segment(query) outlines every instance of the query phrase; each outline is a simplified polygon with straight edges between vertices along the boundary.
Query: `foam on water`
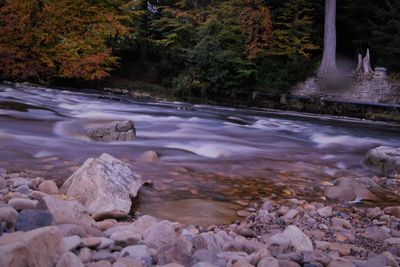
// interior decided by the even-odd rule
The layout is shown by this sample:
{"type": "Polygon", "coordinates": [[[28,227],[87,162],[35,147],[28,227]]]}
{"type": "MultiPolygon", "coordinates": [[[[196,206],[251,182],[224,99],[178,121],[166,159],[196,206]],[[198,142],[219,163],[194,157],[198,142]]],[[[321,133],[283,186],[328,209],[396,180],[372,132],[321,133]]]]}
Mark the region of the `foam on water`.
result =
{"type": "Polygon", "coordinates": [[[238,156],[253,152],[255,152],[257,149],[235,144],[225,143],[200,142],[199,142],[191,142],[186,144],[180,143],[172,143],[165,146],[171,148],[179,149],[189,151],[195,154],[206,157],[213,158],[224,158],[236,155],[238,156]]]}
{"type": "Polygon", "coordinates": [[[361,137],[346,135],[334,135],[336,136],[329,135],[322,133],[314,133],[316,134],[312,134],[310,139],[315,143],[321,148],[328,147],[332,145],[340,145],[354,147],[369,147],[380,144],[386,144],[386,142],[382,140],[377,139],[368,137],[361,137]]]}

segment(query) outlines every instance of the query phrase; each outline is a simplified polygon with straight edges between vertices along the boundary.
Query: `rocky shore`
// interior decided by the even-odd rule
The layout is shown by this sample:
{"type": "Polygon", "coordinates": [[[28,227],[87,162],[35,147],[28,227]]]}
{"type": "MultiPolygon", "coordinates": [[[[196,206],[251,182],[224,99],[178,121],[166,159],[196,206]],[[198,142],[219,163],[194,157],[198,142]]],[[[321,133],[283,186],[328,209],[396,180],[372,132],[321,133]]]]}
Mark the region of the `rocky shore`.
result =
{"type": "Polygon", "coordinates": [[[265,198],[256,203],[236,203],[244,207],[238,214],[243,219],[228,225],[212,225],[206,226],[186,225],[145,215],[133,214],[131,210],[132,202],[144,182],[140,176],[131,170],[129,165],[107,154],[89,159],[60,187],[54,181],[36,177],[26,177],[23,172],[12,173],[0,168],[0,266],[38,266],[77,267],[81,266],[100,267],[179,266],[200,267],[245,267],[249,266],[266,267],[350,267],[354,266],[361,267],[400,266],[400,206],[384,207],[360,205],[365,200],[377,201],[377,197],[370,189],[379,188],[383,184],[391,183],[398,189],[396,160],[397,152],[388,148],[380,148],[368,154],[368,163],[391,173],[392,178],[380,177],[354,179],[346,177],[337,180],[336,184],[327,186],[324,193],[329,201],[308,202],[300,199],[289,199],[265,198]],[[390,164],[382,164],[390,158],[390,164]]]}

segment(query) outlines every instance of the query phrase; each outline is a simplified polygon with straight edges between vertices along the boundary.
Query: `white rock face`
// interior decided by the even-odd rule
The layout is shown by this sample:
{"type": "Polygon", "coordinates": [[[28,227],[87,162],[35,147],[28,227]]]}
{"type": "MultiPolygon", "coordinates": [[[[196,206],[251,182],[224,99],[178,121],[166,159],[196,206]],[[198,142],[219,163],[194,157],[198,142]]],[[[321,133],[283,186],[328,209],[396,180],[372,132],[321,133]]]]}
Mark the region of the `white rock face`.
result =
{"type": "Polygon", "coordinates": [[[132,203],[130,199],[136,197],[138,191],[142,184],[142,179],[139,175],[131,171],[130,165],[123,162],[115,158],[108,154],[104,153],[98,158],[89,158],[84,163],[71,177],[69,177],[60,190],[69,197],[76,199],[83,204],[94,219],[109,218],[115,218],[124,217],[129,213],[132,203]]]}
{"type": "Polygon", "coordinates": [[[369,151],[367,155],[366,163],[367,165],[376,169],[384,174],[394,174],[400,172],[400,148],[395,148],[383,146],[380,146],[369,151]]]}

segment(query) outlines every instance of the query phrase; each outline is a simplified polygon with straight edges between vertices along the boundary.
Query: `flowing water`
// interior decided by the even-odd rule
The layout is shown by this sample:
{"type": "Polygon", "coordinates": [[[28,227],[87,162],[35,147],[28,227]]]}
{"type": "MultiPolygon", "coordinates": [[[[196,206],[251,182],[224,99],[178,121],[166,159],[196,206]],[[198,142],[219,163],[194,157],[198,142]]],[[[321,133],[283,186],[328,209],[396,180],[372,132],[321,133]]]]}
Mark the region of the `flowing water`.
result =
{"type": "MultiPolygon", "coordinates": [[[[346,176],[373,175],[362,163],[368,150],[380,145],[400,146],[400,126],[356,120],[269,111],[230,108],[226,107],[164,102],[145,102],[125,97],[28,87],[12,87],[2,86],[0,90],[0,166],[12,171],[24,170],[31,176],[37,175],[56,180],[60,184],[87,158],[96,157],[105,152],[131,164],[144,179],[153,181],[155,187],[143,187],[136,208],[144,212],[154,213],[163,217],[194,216],[203,209],[211,209],[214,216],[220,215],[219,204],[251,201],[273,196],[312,199],[321,199],[323,183],[330,183],[336,178],[346,176]],[[77,126],[93,121],[124,120],[134,120],[138,138],[131,142],[98,143],[85,139],[77,126]],[[150,149],[160,154],[160,160],[149,163],[139,161],[140,154],[150,149]]],[[[238,209],[232,204],[229,209],[238,209]]]]}

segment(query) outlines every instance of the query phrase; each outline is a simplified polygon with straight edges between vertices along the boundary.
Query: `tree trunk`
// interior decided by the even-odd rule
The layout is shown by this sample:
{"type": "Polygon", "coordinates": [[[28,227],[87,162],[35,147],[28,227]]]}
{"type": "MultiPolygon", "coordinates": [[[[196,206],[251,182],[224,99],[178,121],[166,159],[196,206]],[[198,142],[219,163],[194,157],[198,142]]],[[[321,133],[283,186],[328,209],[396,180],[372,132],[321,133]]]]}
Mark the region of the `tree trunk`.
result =
{"type": "Polygon", "coordinates": [[[358,54],[358,62],[356,70],[355,69],[354,73],[357,74],[361,72],[362,72],[363,64],[363,59],[361,54],[358,54]]]}
{"type": "Polygon", "coordinates": [[[337,71],[336,66],[336,0],[325,0],[325,21],[324,44],[324,48],[322,61],[318,71],[318,76],[323,77],[328,75],[337,71]]]}
{"type": "Polygon", "coordinates": [[[367,51],[365,58],[363,60],[363,64],[364,74],[368,74],[373,73],[373,72],[370,62],[370,53],[368,48],[367,51]]]}

